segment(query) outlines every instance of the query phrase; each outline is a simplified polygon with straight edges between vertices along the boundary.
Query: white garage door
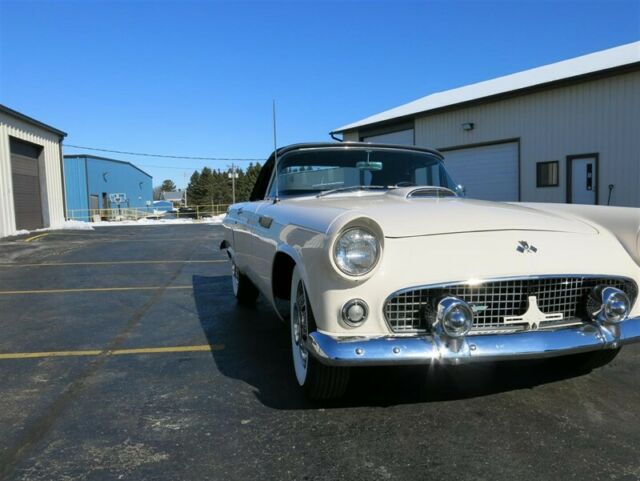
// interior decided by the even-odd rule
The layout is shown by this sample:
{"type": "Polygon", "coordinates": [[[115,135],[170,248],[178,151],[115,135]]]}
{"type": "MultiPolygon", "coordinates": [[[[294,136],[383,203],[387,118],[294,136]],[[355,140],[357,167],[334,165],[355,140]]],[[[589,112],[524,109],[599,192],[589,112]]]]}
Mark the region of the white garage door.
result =
{"type": "Polygon", "coordinates": [[[518,201],[518,142],[512,142],[471,148],[459,149],[443,152],[445,159],[445,166],[455,182],[461,184],[465,187],[467,197],[495,201],[518,201]]]}
{"type": "Polygon", "coordinates": [[[415,130],[411,129],[404,130],[390,133],[366,137],[363,137],[363,142],[378,143],[390,144],[403,145],[414,145],[414,131],[415,130]]]}

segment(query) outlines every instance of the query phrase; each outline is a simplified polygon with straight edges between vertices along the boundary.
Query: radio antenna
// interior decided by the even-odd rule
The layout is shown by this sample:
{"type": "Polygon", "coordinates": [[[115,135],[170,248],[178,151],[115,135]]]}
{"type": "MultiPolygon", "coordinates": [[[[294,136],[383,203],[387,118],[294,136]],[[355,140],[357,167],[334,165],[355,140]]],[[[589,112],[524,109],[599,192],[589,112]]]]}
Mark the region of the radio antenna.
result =
{"type": "Polygon", "coordinates": [[[273,129],[274,156],[275,183],[275,194],[274,203],[277,203],[279,200],[279,180],[278,161],[277,142],[276,119],[276,106],[275,99],[273,99],[272,102],[273,129]]]}

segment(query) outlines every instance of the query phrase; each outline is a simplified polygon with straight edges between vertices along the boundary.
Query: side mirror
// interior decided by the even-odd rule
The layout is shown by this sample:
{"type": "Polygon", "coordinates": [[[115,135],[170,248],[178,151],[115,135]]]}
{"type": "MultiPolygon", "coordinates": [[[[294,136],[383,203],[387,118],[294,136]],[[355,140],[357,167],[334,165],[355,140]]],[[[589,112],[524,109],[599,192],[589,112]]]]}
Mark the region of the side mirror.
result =
{"type": "Polygon", "coordinates": [[[464,186],[460,184],[457,184],[454,190],[456,194],[461,197],[465,197],[466,195],[466,190],[464,186]]]}

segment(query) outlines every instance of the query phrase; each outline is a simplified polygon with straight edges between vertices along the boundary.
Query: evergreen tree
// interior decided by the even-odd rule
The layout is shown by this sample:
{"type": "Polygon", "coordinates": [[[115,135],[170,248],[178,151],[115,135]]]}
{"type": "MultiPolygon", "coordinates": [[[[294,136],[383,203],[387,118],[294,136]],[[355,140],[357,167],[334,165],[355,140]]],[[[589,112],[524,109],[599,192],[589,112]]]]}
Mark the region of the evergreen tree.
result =
{"type": "MultiPolygon", "coordinates": [[[[187,188],[188,201],[190,205],[198,205],[202,206],[220,204],[228,204],[232,203],[232,180],[230,177],[231,169],[225,170],[213,170],[205,166],[200,172],[196,171],[192,174],[189,184],[187,188]]],[[[237,175],[235,188],[236,202],[248,201],[261,169],[261,165],[251,163],[245,170],[237,168],[236,171],[237,175]]]]}

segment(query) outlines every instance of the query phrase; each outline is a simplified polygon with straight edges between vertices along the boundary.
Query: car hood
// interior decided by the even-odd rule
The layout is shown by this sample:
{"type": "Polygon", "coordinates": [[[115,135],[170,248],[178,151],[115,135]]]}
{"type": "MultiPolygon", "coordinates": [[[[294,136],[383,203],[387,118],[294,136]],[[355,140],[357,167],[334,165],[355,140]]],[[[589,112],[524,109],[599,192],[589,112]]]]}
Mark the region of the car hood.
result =
{"type": "Polygon", "coordinates": [[[336,219],[348,214],[351,218],[361,215],[372,219],[379,224],[386,237],[397,238],[471,232],[501,231],[510,230],[563,232],[582,234],[597,234],[598,230],[581,220],[573,218],[566,214],[558,215],[513,203],[503,203],[457,198],[407,198],[403,192],[391,191],[384,194],[363,192],[355,195],[335,195],[318,198],[306,198],[293,201],[300,206],[313,207],[305,210],[310,217],[314,217],[311,211],[321,212],[323,218],[332,217],[336,219]]]}

